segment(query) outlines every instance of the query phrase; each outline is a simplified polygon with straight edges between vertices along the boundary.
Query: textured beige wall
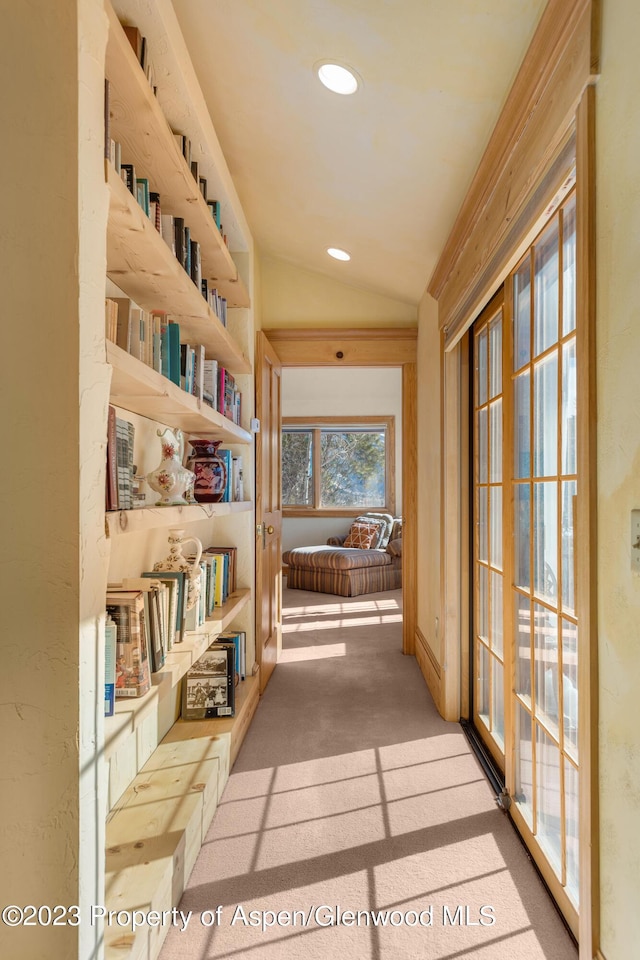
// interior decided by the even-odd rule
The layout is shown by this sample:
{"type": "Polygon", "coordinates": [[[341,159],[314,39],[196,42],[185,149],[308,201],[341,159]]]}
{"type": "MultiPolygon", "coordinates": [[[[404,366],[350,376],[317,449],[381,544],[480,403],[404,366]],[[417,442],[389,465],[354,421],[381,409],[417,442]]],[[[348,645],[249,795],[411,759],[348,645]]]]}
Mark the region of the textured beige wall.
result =
{"type": "Polygon", "coordinates": [[[640,404],[638,398],[638,372],[640,368],[640,298],[638,292],[638,263],[640,259],[640,61],[636,43],[640,32],[640,6],[633,0],[603,4],[602,74],[597,86],[597,240],[598,536],[599,669],[600,677],[600,774],[602,950],[607,960],[637,955],[640,932],[638,904],[640,868],[640,740],[637,703],[640,684],[640,576],[630,572],[630,510],[640,507],[640,404]]]}
{"type": "MultiPolygon", "coordinates": [[[[103,534],[99,522],[104,495],[104,444],[99,430],[106,397],[106,374],[99,352],[103,321],[104,231],[106,211],[102,150],[104,15],[100,0],[60,0],[55,4],[40,2],[8,5],[3,11],[2,98],[0,102],[0,123],[12,148],[2,151],[3,229],[0,233],[0,261],[3,266],[3,339],[1,384],[7,465],[2,486],[2,544],[5,552],[0,590],[3,640],[0,709],[2,783],[0,829],[2,855],[1,902],[21,904],[72,904],[99,897],[103,815],[99,769],[92,763],[99,722],[95,715],[95,692],[99,682],[99,642],[104,564],[95,547],[103,534]],[[79,191],[77,170],[85,177],[79,191]]],[[[0,954],[28,960],[54,955],[61,960],[93,953],[94,930],[69,926],[8,929],[0,926],[0,954]]]]}
{"type": "MultiPolygon", "coordinates": [[[[262,323],[264,328],[331,327],[359,328],[366,327],[416,326],[416,307],[369,292],[360,288],[333,280],[321,274],[298,267],[283,260],[264,257],[261,264],[262,284],[262,323]]],[[[347,277],[349,264],[344,264],[347,277]]]]}
{"type": "Polygon", "coordinates": [[[440,533],[441,445],[440,373],[440,333],[438,327],[437,302],[425,292],[419,307],[418,362],[418,521],[417,626],[429,644],[438,662],[442,663],[440,621],[440,590],[441,582],[440,533]]]}

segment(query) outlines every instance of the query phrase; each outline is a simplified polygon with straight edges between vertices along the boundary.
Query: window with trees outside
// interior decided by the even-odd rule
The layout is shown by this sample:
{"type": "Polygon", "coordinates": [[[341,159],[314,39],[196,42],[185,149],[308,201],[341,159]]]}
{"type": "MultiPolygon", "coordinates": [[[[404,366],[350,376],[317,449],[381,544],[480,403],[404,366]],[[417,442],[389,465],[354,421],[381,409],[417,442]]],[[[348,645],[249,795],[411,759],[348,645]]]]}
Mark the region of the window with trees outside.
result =
{"type": "Polygon", "coordinates": [[[394,417],[359,417],[350,419],[334,418],[284,418],[282,430],[282,500],[284,514],[290,516],[317,513],[337,516],[378,509],[395,515],[395,487],[394,470],[395,440],[394,417]]]}

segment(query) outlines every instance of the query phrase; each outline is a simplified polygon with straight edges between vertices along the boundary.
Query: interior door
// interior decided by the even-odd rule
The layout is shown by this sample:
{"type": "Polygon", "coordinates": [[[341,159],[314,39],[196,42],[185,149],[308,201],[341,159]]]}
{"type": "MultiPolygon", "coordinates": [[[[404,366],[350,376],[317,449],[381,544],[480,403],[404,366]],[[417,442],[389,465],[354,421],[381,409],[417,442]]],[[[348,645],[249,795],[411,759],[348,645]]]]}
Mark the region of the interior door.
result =
{"type": "Polygon", "coordinates": [[[281,647],[281,591],[282,571],[281,548],[282,516],[281,487],[281,364],[273,348],[264,334],[258,331],[256,346],[256,415],[260,422],[260,429],[256,437],[256,658],[260,666],[260,687],[264,690],[276,665],[281,647]]]}

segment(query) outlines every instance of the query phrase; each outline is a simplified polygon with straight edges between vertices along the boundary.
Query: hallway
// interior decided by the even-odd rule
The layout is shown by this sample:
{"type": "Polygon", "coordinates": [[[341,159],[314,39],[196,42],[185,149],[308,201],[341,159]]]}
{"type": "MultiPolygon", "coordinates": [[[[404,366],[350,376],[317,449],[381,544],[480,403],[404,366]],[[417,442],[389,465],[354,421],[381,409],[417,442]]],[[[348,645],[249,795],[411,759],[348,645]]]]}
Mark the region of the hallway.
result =
{"type": "Polygon", "coordinates": [[[575,960],[577,953],[511,825],[497,807],[488,784],[459,726],[439,718],[414,658],[401,655],[401,590],[344,599],[284,588],[283,656],[262,700],[230,778],[179,908],[193,913],[185,931],[170,929],[160,960],[211,960],[229,957],[328,960],[345,955],[364,960],[483,958],[496,960],[575,960]]]}

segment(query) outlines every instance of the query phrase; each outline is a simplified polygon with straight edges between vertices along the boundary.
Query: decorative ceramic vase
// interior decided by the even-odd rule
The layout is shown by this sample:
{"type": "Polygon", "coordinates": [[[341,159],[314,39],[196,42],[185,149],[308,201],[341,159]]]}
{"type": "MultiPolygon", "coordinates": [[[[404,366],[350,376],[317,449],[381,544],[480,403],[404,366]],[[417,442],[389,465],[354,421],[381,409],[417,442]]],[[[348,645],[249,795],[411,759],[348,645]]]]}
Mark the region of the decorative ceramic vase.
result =
{"type": "Polygon", "coordinates": [[[185,497],[185,492],[194,483],[193,473],[182,465],[182,461],[184,450],[184,439],[182,430],[166,428],[163,430],[157,429],[157,435],[161,438],[162,459],[158,468],[145,476],[146,481],[153,490],[160,495],[160,500],[156,502],[156,506],[188,505],[188,501],[185,497]]]}
{"type": "Polygon", "coordinates": [[[200,561],[202,553],[202,542],[196,537],[184,537],[184,529],[173,528],[169,530],[168,542],[170,546],[170,553],[165,560],[157,562],[154,566],[154,571],[185,572],[188,585],[186,609],[189,610],[197,604],[200,592],[200,561]],[[181,550],[185,543],[194,543],[196,548],[195,557],[192,561],[188,561],[181,550]]]}
{"type": "Polygon", "coordinates": [[[193,448],[193,453],[189,456],[187,463],[195,475],[195,479],[193,491],[196,501],[206,503],[219,502],[224,495],[227,479],[226,463],[216,452],[223,441],[206,439],[190,439],[189,442],[193,448]]]}

